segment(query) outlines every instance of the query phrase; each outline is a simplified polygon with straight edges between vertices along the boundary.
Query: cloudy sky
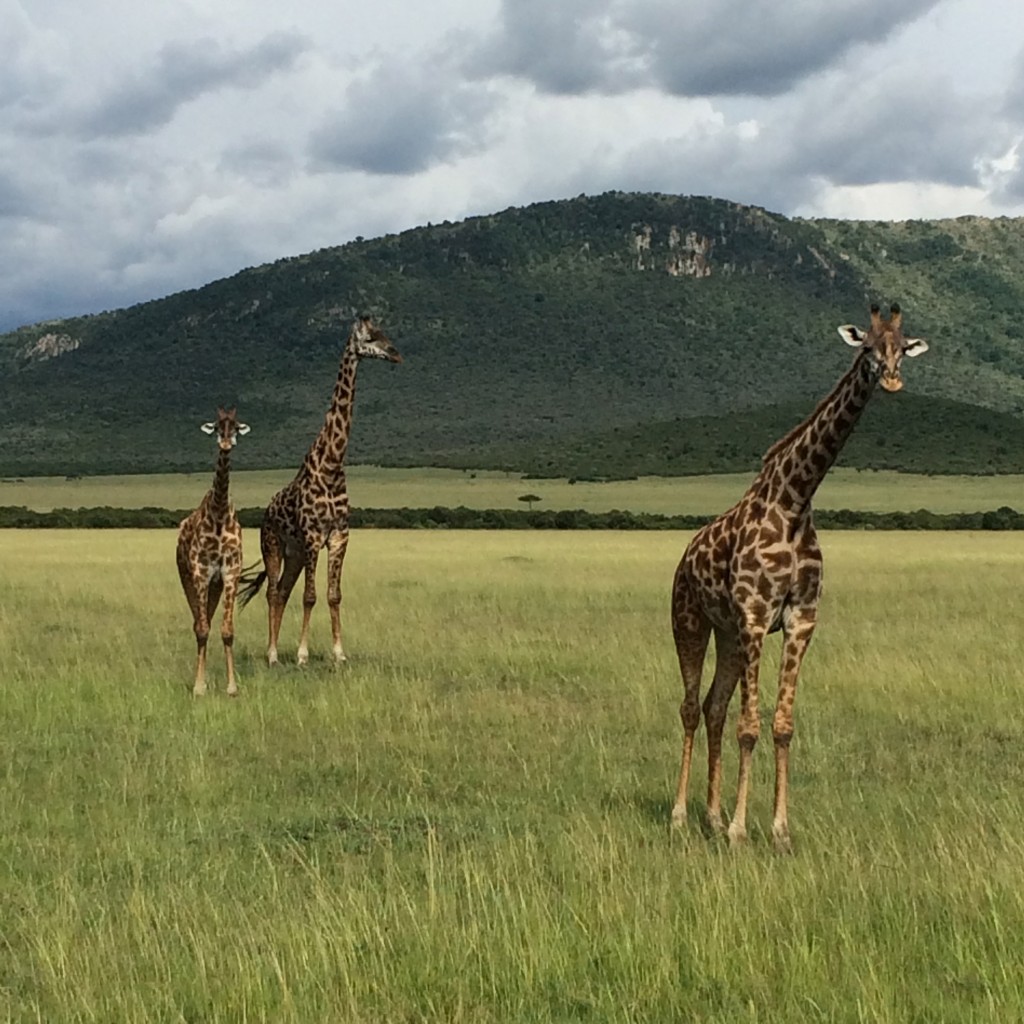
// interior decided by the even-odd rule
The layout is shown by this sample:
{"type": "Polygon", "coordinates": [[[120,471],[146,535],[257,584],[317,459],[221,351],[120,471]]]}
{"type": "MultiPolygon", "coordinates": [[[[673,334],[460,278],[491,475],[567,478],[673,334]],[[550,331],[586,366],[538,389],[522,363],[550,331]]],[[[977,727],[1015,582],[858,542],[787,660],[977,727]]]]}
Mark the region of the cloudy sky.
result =
{"type": "Polygon", "coordinates": [[[1024,213],[1024,5],[1015,0],[482,0],[160,0],[0,0],[0,329],[47,318],[114,308],[206,283],[242,268],[349,240],[537,201],[616,189],[714,195],[793,215],[881,219],[1024,213]]]}

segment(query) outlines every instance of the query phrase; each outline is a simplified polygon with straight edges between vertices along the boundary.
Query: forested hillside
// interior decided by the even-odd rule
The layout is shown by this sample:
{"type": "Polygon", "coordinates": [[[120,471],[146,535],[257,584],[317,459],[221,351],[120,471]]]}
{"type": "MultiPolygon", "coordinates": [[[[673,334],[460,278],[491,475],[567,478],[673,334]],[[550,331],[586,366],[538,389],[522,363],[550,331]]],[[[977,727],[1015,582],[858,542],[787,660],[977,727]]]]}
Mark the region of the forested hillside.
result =
{"type": "Polygon", "coordinates": [[[1024,244],[1019,221],[977,219],[893,224],[792,220],[751,207],[706,198],[612,193],[530,206],[453,224],[434,225],[290,258],[131,309],[30,326],[0,337],[0,470],[4,475],[206,468],[211,453],[197,427],[220,404],[235,404],[254,430],[236,457],[240,467],[296,465],[322,420],[350,319],[363,310],[376,314],[406,359],[402,366],[364,365],[360,371],[351,459],[389,464],[503,465],[528,471],[605,475],[747,469],[766,444],[808,412],[852,359],[835,330],[839,322],[864,322],[870,301],[903,303],[907,331],[929,338],[932,351],[907,367],[907,391],[880,399],[844,459],[849,464],[938,472],[1006,471],[1024,468],[1019,415],[1024,408],[1024,244]]]}

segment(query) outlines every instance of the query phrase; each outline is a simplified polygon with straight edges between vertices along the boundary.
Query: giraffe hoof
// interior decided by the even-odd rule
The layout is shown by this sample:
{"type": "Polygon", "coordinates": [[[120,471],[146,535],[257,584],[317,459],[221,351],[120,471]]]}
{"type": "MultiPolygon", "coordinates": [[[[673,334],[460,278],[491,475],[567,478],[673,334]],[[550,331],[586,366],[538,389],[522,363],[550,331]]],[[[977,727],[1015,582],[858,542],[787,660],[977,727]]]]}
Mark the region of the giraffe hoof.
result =
{"type": "Polygon", "coordinates": [[[792,855],[793,849],[791,839],[788,830],[780,831],[773,830],[773,845],[775,852],[781,855],[792,855]]]}
{"type": "Polygon", "coordinates": [[[741,826],[730,825],[728,832],[729,845],[731,849],[738,849],[743,847],[747,844],[748,840],[746,829],[741,826]]]}
{"type": "Polygon", "coordinates": [[[707,820],[708,827],[711,833],[716,836],[721,835],[726,831],[720,814],[709,814],[707,820]]]}
{"type": "Polygon", "coordinates": [[[670,824],[672,829],[676,830],[685,828],[687,821],[687,812],[685,807],[675,807],[672,811],[670,824]]]}

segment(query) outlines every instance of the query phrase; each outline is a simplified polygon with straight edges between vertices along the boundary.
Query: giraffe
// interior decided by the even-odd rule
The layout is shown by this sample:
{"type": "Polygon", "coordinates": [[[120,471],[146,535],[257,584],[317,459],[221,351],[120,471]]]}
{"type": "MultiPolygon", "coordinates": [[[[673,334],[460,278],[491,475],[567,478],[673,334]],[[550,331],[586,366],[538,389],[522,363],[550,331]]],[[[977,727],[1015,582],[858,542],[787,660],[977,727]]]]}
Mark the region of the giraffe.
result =
{"type": "Polygon", "coordinates": [[[257,574],[243,576],[241,596],[243,607],[256,595],[266,579],[269,623],[268,664],[273,667],[278,661],[278,639],[285,607],[300,573],[305,570],[303,616],[297,659],[300,666],[308,662],[308,636],[311,613],[316,601],[316,570],[321,548],[328,547],[328,600],[332,629],[332,655],[336,664],[346,660],[341,641],[340,614],[342,568],[349,537],[349,507],[344,468],[352,418],[356,373],[360,359],[371,357],[401,364],[402,357],[373,319],[364,315],[355,320],[344,349],[330,406],[321,429],[309,449],[295,478],[272,498],[264,515],[260,537],[264,568],[257,574]]]}
{"type": "Polygon", "coordinates": [[[227,666],[227,695],[237,697],[238,690],[234,670],[233,647],[233,618],[235,598],[242,566],[242,534],[229,494],[230,453],[239,435],[248,434],[250,427],[237,421],[236,410],[218,408],[216,422],[204,423],[201,428],[206,434],[217,434],[218,456],[213,484],[196,509],[180,523],[176,551],[177,564],[182,586],[193,616],[193,627],[197,643],[197,661],[193,694],[200,697],[206,693],[205,671],[207,643],[211,621],[223,591],[224,607],[221,632],[227,666]]]}
{"type": "Polygon", "coordinates": [[[711,632],[715,633],[715,673],[702,707],[708,734],[708,822],[715,833],[723,830],[721,803],[721,751],[723,727],[731,697],[739,681],[741,705],[737,731],[740,759],[736,808],[727,832],[731,846],[744,843],[752,756],[759,734],[758,675],[764,637],[781,629],[783,645],[773,726],[776,772],[772,837],[777,851],[791,850],[788,816],[788,771],[795,693],[800,666],[815,627],[821,590],[822,560],[812,520],[811,499],[854,428],[878,382],[889,393],[902,389],[901,360],[922,354],[929,347],[923,339],[903,337],[901,308],[893,303],[889,319],[883,318],[877,305],[871,307],[870,329],[865,332],[850,324],[837,328],[845,341],[859,350],[851,368],[806,419],[766,451],[759,475],[737,504],[693,535],[675,572],[672,596],[672,624],[684,689],[680,713],[684,732],[680,775],[672,815],[673,826],[684,825],[692,749],[702,710],[699,704],[702,668],[711,632]]]}

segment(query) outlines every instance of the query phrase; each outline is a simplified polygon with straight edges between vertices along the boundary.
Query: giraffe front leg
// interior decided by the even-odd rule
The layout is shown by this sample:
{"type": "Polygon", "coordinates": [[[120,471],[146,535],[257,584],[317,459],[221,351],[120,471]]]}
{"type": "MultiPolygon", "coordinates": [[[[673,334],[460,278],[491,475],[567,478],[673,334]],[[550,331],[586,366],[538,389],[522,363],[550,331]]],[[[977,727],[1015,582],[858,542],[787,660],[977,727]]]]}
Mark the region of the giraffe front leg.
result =
{"type": "Polygon", "coordinates": [[[197,602],[193,626],[197,644],[197,657],[195,677],[193,688],[193,696],[204,696],[207,690],[205,678],[206,658],[209,629],[207,586],[205,579],[193,576],[193,585],[197,594],[197,602]]]}
{"type": "Polygon", "coordinates": [[[347,660],[342,645],[340,615],[342,570],[348,542],[348,530],[333,532],[328,543],[328,604],[331,618],[332,638],[332,653],[335,664],[343,663],[347,660]]]}
{"type": "Polygon", "coordinates": [[[316,571],[319,554],[319,545],[307,549],[305,556],[305,583],[303,597],[303,616],[296,662],[301,666],[305,666],[308,662],[308,639],[311,614],[316,602],[316,571]]]}
{"type": "Polygon", "coordinates": [[[788,821],[788,774],[790,745],[794,729],[793,710],[798,677],[803,658],[812,636],[816,622],[814,610],[792,613],[784,624],[785,635],[780,669],[778,694],[773,723],[773,734],[776,766],[775,795],[772,833],[774,846],[779,853],[789,853],[792,849],[788,821]]]}
{"type": "Polygon", "coordinates": [[[236,697],[238,692],[233,653],[234,629],[233,621],[235,601],[237,592],[240,564],[229,573],[225,580],[223,593],[224,607],[221,630],[221,635],[225,656],[227,680],[226,694],[230,697],[236,697]]]}
{"type": "Polygon", "coordinates": [[[737,730],[740,757],[737,796],[735,811],[728,829],[730,845],[735,847],[744,843],[747,839],[746,816],[750,785],[752,757],[760,730],[758,699],[758,682],[760,662],[765,631],[761,627],[753,628],[747,627],[741,632],[740,643],[744,658],[744,667],[740,677],[741,695],[741,707],[737,730]]]}

